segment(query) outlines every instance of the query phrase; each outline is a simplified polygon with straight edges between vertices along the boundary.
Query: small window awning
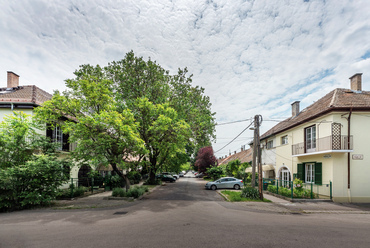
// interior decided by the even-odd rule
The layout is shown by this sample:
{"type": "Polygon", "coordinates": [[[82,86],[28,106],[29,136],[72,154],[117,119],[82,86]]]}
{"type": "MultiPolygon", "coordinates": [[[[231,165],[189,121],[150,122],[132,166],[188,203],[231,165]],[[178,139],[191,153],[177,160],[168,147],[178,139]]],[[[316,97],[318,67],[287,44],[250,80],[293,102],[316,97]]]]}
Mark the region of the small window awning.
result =
{"type": "MultiPolygon", "coordinates": [[[[262,166],[262,170],[265,171],[275,170],[275,167],[273,165],[269,164],[268,165],[264,165],[262,166]]],[[[248,167],[245,171],[246,172],[252,172],[252,167],[248,167]]],[[[258,168],[256,166],[256,172],[258,172],[258,168]]]]}

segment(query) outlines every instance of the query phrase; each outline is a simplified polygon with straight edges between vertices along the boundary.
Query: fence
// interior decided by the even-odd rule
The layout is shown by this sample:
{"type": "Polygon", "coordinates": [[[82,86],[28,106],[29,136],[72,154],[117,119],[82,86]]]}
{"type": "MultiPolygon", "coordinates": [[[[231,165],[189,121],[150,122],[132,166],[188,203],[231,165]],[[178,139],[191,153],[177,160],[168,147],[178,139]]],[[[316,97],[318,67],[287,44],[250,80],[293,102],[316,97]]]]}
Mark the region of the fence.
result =
{"type": "Polygon", "coordinates": [[[330,181],[327,183],[320,184],[308,183],[304,183],[301,185],[295,185],[293,181],[271,179],[263,178],[263,189],[292,199],[294,198],[317,199],[328,199],[332,200],[332,182],[330,181]],[[269,188],[270,184],[272,187],[269,188]]]}

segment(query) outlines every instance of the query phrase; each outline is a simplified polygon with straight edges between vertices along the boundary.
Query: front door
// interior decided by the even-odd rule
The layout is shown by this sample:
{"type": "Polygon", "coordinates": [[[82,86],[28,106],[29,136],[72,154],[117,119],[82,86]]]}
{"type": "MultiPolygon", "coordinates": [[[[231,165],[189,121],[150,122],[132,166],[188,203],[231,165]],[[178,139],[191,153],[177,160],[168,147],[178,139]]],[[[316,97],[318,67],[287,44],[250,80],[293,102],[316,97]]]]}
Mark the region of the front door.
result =
{"type": "Polygon", "coordinates": [[[282,182],[282,186],[284,187],[289,186],[290,177],[290,173],[288,169],[283,169],[281,172],[280,179],[281,177],[282,182]]]}

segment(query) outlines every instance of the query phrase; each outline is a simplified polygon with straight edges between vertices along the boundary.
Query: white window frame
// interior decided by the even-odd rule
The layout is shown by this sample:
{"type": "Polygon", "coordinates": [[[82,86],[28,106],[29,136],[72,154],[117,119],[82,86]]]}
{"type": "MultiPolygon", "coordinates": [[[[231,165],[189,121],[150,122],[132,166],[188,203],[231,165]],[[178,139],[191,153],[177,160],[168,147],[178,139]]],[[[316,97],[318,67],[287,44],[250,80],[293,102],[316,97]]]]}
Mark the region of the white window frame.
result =
{"type": "Polygon", "coordinates": [[[288,135],[284,135],[286,136],[282,136],[281,140],[281,144],[284,145],[288,144],[288,135]]]}
{"type": "Polygon", "coordinates": [[[315,163],[306,163],[305,166],[305,182],[308,183],[314,183],[315,181],[315,163]]]}
{"type": "Polygon", "coordinates": [[[306,152],[312,152],[316,151],[316,127],[315,125],[310,127],[305,128],[305,132],[306,146],[306,152]]]}
{"type": "Polygon", "coordinates": [[[59,126],[55,126],[55,128],[53,130],[53,139],[54,143],[58,144],[57,145],[57,149],[59,150],[62,150],[63,146],[63,133],[60,127],[59,126]]]}

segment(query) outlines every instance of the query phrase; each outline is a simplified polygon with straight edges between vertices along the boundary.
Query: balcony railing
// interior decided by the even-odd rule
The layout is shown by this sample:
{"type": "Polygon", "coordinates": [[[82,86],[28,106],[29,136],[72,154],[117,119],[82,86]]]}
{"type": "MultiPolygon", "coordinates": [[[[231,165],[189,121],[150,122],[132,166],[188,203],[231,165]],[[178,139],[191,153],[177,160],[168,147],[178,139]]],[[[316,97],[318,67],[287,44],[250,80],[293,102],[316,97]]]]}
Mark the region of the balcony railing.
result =
{"type": "Polygon", "coordinates": [[[325,137],[317,139],[316,140],[316,147],[313,149],[306,149],[306,143],[304,142],[292,145],[292,155],[307,154],[328,151],[341,151],[352,150],[353,148],[353,138],[354,137],[350,136],[348,141],[348,136],[342,135],[334,135],[325,137]]]}

